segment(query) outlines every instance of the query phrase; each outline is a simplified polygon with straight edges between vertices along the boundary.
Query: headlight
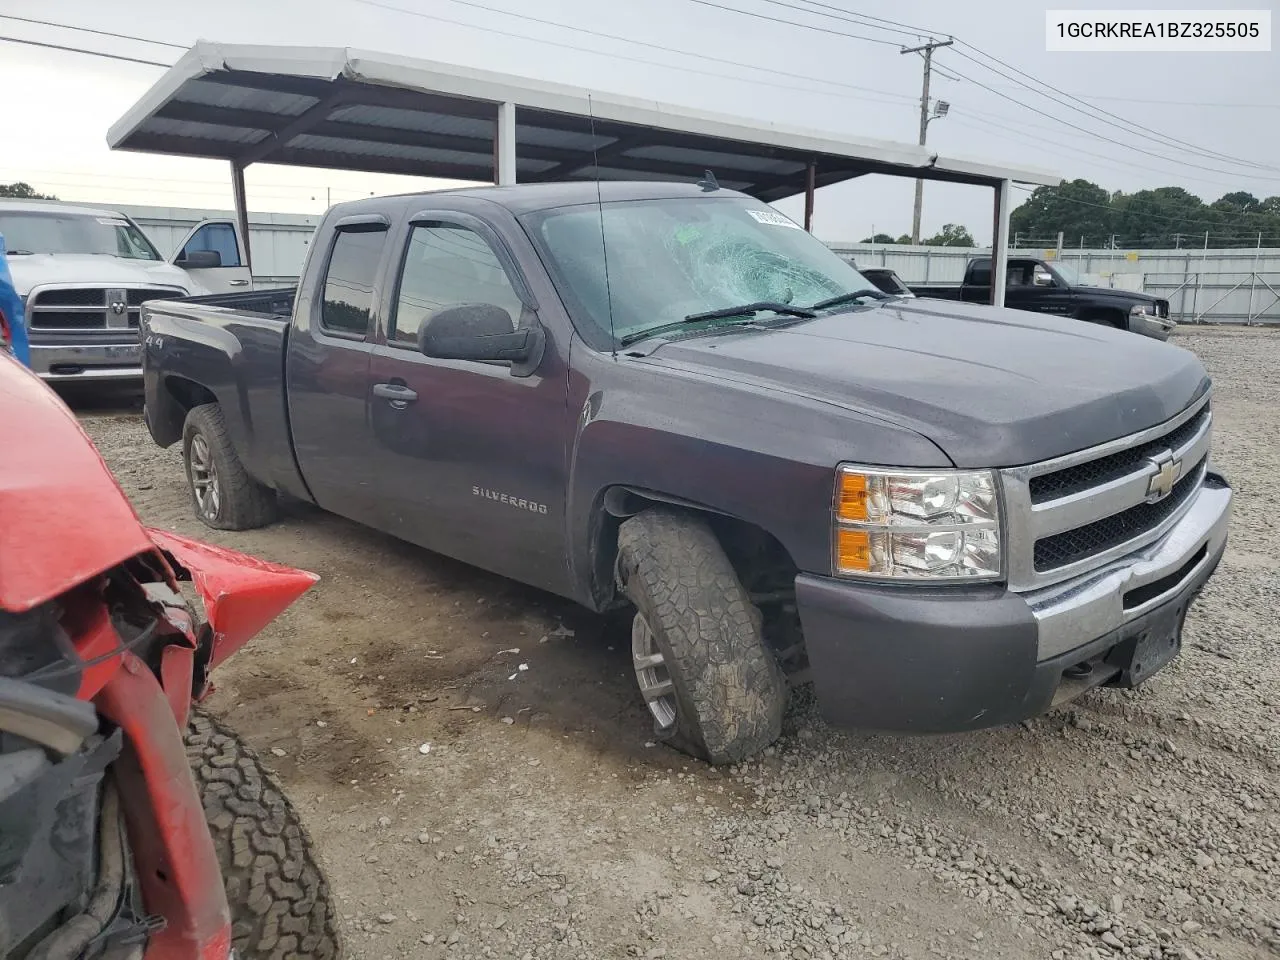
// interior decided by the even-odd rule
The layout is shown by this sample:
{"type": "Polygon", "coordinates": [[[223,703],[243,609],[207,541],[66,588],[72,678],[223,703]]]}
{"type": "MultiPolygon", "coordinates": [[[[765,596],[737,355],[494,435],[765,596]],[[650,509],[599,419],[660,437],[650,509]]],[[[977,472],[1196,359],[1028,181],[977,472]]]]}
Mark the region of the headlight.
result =
{"type": "Polygon", "coordinates": [[[940,471],[888,470],[843,465],[838,469],[834,503],[834,568],[836,575],[899,580],[994,580],[1002,575],[1002,562],[998,489],[991,471],[940,471]]]}

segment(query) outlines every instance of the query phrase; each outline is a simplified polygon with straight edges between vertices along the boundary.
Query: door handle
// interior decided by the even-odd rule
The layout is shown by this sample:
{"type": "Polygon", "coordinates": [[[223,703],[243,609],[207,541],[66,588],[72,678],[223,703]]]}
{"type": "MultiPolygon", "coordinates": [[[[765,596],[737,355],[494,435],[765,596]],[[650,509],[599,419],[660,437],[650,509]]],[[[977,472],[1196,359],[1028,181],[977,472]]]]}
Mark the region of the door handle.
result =
{"type": "Polygon", "coordinates": [[[241,279],[237,280],[231,280],[227,283],[231,286],[246,286],[250,283],[248,280],[241,279]]]}
{"type": "Polygon", "coordinates": [[[390,401],[392,406],[398,409],[403,409],[408,403],[417,400],[417,392],[402,384],[394,383],[378,383],[373,386],[373,393],[375,397],[386,399],[390,401]]]}

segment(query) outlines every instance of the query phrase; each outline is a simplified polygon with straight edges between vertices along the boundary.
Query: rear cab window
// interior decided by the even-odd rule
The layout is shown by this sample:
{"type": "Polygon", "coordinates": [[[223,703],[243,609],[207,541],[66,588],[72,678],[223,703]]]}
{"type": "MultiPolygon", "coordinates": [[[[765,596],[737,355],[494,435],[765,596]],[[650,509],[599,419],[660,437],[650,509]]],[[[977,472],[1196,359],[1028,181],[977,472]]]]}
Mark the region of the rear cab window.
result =
{"type": "Polygon", "coordinates": [[[355,229],[343,229],[336,233],[325,276],[319,323],[324,333],[348,339],[367,339],[373,307],[374,289],[387,237],[387,227],[381,224],[374,224],[355,229]]]}

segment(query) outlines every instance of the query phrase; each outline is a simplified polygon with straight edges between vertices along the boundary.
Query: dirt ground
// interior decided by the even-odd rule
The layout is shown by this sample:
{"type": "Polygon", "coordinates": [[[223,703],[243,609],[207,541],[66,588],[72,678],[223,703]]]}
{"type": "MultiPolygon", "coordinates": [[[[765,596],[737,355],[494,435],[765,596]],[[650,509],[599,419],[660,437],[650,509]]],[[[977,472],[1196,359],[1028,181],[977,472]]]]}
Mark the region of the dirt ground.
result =
{"type": "Polygon", "coordinates": [[[145,521],[319,573],[322,582],[221,671],[211,705],[270,761],[304,815],[332,879],[351,959],[700,957],[1255,958],[1280,955],[1280,581],[1275,560],[1280,449],[1280,336],[1239,330],[1181,334],[1176,342],[1199,353],[1216,380],[1216,462],[1234,483],[1237,501],[1227,559],[1190,616],[1182,657],[1138,692],[1098,691],[1071,708],[1024,725],[961,736],[921,738],[841,733],[823,727],[803,694],[790,710],[785,738],[757,762],[718,772],[655,744],[629,668],[627,626],[314,510],[291,505],[281,523],[248,533],[214,533],[193,520],[177,449],[158,450],[144,431],[135,397],[69,397],[145,521]]]}

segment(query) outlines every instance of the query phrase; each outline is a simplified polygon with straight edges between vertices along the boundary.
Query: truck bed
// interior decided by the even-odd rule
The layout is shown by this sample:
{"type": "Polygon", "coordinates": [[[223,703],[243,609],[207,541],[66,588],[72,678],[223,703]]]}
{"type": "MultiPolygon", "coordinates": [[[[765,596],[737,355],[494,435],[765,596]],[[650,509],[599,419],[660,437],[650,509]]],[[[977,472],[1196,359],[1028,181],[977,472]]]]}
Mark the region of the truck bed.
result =
{"type": "Polygon", "coordinates": [[[208,399],[218,398],[227,428],[247,470],[259,481],[294,495],[305,489],[292,454],[284,381],[285,353],[296,289],[290,288],[151,301],[143,305],[141,327],[144,355],[145,420],[154,439],[164,447],[181,440],[187,408],[208,399]]]}
{"type": "Polygon", "coordinates": [[[959,301],[963,299],[963,292],[964,288],[960,285],[940,284],[912,284],[908,287],[917,297],[934,299],[959,301]]]}
{"type": "Polygon", "coordinates": [[[190,297],[162,302],[210,306],[246,314],[255,314],[287,320],[291,317],[297,290],[296,286],[294,287],[190,297]]]}

